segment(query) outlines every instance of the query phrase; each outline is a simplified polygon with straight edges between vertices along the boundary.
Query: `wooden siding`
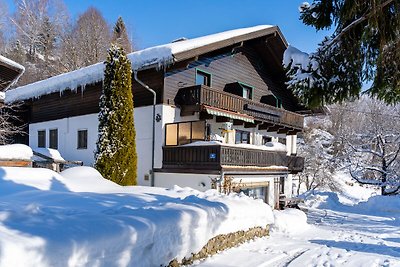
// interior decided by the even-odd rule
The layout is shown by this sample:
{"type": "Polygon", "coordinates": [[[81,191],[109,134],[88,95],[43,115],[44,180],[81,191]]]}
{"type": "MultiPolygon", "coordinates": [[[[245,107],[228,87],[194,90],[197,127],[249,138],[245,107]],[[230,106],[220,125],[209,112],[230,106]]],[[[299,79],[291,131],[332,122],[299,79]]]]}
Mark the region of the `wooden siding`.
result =
{"type": "Polygon", "coordinates": [[[201,111],[203,105],[209,106],[242,114],[246,114],[253,117],[258,120],[270,123],[273,128],[275,124],[288,128],[288,130],[302,130],[304,122],[304,117],[299,114],[254,101],[229,93],[210,88],[202,85],[194,86],[180,89],[175,100],[176,104],[181,107],[181,114],[189,114],[195,111],[201,111]]]}
{"type": "MultiPolygon", "coordinates": [[[[90,85],[87,85],[84,89],[80,88],[75,91],[68,90],[63,92],[60,96],[58,92],[43,96],[37,99],[31,100],[30,105],[31,116],[29,122],[34,123],[65,118],[70,117],[96,113],[99,113],[99,104],[102,87],[102,82],[90,85]]],[[[139,79],[143,80],[147,84],[153,89],[156,90],[158,99],[157,103],[161,103],[162,95],[164,73],[162,71],[150,70],[146,70],[138,74],[139,79]]],[[[132,84],[132,88],[134,100],[134,106],[139,107],[153,104],[153,95],[137,82],[133,80],[132,84]]]]}
{"type": "Polygon", "coordinates": [[[266,172],[270,171],[265,167],[271,167],[271,171],[275,169],[270,166],[276,166],[279,170],[279,166],[288,167],[288,172],[297,172],[302,170],[304,166],[304,158],[292,156],[287,156],[285,152],[269,151],[236,147],[220,146],[214,145],[216,146],[183,146],[163,147],[163,170],[165,171],[169,169],[177,170],[181,169],[186,170],[194,170],[203,171],[207,170],[212,171],[230,168],[251,167],[266,172]]]}
{"type": "Polygon", "coordinates": [[[282,79],[272,75],[265,66],[269,62],[264,62],[261,58],[260,54],[253,48],[248,46],[235,49],[234,55],[230,52],[210,57],[202,57],[196,61],[190,63],[187,69],[172,70],[166,73],[165,84],[164,103],[172,103],[179,89],[185,87],[195,85],[195,78],[196,68],[200,69],[212,74],[212,88],[223,91],[227,84],[234,83],[238,81],[254,87],[252,101],[260,102],[263,95],[269,95],[272,93],[281,99],[284,108],[288,110],[296,110],[297,104],[292,97],[288,97],[289,91],[284,87],[282,79]]]}
{"type": "Polygon", "coordinates": [[[88,85],[83,91],[80,87],[77,91],[64,91],[62,95],[59,93],[55,93],[43,96],[42,97],[31,102],[31,115],[30,122],[34,123],[65,118],[70,117],[84,115],[99,112],[99,102],[101,91],[101,82],[93,85],[88,85]]]}

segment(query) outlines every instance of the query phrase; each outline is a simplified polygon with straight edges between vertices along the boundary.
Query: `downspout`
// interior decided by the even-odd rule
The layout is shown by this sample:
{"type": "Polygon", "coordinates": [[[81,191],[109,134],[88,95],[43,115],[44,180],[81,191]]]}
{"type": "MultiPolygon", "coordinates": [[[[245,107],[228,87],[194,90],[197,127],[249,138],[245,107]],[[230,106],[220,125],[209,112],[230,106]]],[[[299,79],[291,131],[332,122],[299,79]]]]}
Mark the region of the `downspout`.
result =
{"type": "Polygon", "coordinates": [[[152,89],[146,84],[140,80],[137,76],[137,70],[135,70],[134,73],[134,79],[141,85],[153,94],[153,102],[152,121],[152,153],[151,160],[151,186],[154,187],[154,162],[155,138],[155,117],[156,97],[156,92],[152,89]]]}

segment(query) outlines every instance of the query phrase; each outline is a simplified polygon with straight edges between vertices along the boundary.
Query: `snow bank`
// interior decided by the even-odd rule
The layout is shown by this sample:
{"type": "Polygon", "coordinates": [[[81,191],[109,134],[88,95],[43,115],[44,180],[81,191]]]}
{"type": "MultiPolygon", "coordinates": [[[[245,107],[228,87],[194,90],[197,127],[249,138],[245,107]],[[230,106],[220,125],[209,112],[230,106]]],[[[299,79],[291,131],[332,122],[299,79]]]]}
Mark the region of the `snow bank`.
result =
{"type": "Polygon", "coordinates": [[[400,196],[384,196],[379,195],[371,197],[367,200],[369,201],[359,203],[356,207],[358,209],[368,214],[385,213],[396,213],[400,214],[400,196]]]}
{"type": "Polygon", "coordinates": [[[280,232],[288,234],[294,234],[303,232],[309,228],[309,226],[307,223],[307,218],[306,214],[302,211],[297,209],[287,209],[283,210],[273,210],[274,218],[274,223],[272,226],[271,230],[275,232],[280,232]]]}
{"type": "Polygon", "coordinates": [[[261,201],[254,200],[242,194],[222,195],[213,190],[204,193],[188,188],[175,187],[171,189],[144,187],[122,187],[105,179],[95,170],[89,167],[77,167],[66,170],[59,174],[47,169],[17,168],[0,168],[0,251],[0,265],[7,266],[160,266],[175,258],[180,259],[200,250],[209,239],[217,235],[258,226],[264,226],[274,221],[270,207],[261,201]]]}
{"type": "MultiPolygon", "coordinates": [[[[238,29],[186,40],[148,48],[128,54],[128,57],[131,61],[133,70],[138,70],[155,65],[160,68],[174,63],[174,56],[180,53],[239,36],[273,27],[272,25],[260,25],[260,26],[238,29]]],[[[80,86],[85,87],[86,85],[95,83],[103,80],[104,64],[98,63],[93,65],[47,79],[23,86],[17,88],[6,93],[6,102],[15,102],[38,97],[56,92],[62,93],[65,90],[75,90],[80,86]]]]}
{"type": "MultiPolygon", "coordinates": [[[[63,158],[58,150],[49,148],[35,148],[32,150],[43,155],[51,158],[54,160],[60,161],[64,161],[64,158],[63,158]]],[[[41,160],[43,159],[34,155],[34,159],[41,160]]]]}
{"type": "Polygon", "coordinates": [[[33,154],[32,149],[28,146],[21,144],[13,144],[11,145],[1,145],[0,148],[0,160],[15,160],[30,161],[33,156],[33,154]]]}

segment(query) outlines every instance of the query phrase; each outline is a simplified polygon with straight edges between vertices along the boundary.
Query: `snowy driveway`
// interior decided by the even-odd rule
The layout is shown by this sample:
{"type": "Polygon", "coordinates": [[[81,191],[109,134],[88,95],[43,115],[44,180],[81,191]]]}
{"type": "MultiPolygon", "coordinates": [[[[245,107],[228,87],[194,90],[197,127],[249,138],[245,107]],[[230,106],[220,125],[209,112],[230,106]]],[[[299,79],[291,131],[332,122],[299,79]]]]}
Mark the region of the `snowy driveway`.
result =
{"type": "Polygon", "coordinates": [[[308,223],[312,226],[303,233],[289,235],[283,233],[273,232],[270,237],[257,240],[229,250],[194,265],[198,267],[238,267],[297,266],[301,267],[308,266],[400,266],[400,216],[372,215],[367,212],[363,213],[355,207],[339,206],[333,209],[309,209],[308,214],[308,223]]]}

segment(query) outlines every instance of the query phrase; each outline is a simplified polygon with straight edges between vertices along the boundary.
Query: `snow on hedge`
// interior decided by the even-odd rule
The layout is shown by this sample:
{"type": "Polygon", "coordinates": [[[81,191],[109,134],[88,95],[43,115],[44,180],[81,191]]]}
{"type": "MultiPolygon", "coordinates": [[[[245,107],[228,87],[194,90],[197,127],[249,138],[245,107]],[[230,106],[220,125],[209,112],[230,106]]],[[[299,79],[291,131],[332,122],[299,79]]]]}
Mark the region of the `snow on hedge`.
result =
{"type": "Polygon", "coordinates": [[[33,155],[32,149],[28,146],[21,144],[13,144],[9,145],[0,145],[0,160],[14,160],[29,161],[32,159],[33,155]]]}
{"type": "MultiPolygon", "coordinates": [[[[261,25],[252,27],[232,30],[210,35],[152,47],[128,54],[128,57],[131,61],[133,70],[139,70],[146,67],[155,65],[160,68],[174,63],[174,55],[211,44],[217,42],[226,40],[234,37],[239,36],[273,27],[272,25],[261,25]]],[[[86,85],[103,81],[104,63],[98,63],[93,65],[46,79],[11,90],[6,93],[6,102],[10,103],[38,97],[60,91],[60,95],[64,90],[76,90],[80,85],[83,89],[86,85]]]]}
{"type": "Polygon", "coordinates": [[[167,189],[151,187],[122,187],[102,178],[97,171],[89,167],[77,167],[69,169],[59,174],[47,169],[17,168],[0,168],[0,262],[2,266],[160,266],[175,258],[180,259],[200,250],[210,238],[216,235],[250,228],[256,226],[265,226],[273,221],[271,208],[260,200],[254,200],[242,194],[222,195],[213,190],[202,193],[189,188],[179,188],[167,189]]]}

